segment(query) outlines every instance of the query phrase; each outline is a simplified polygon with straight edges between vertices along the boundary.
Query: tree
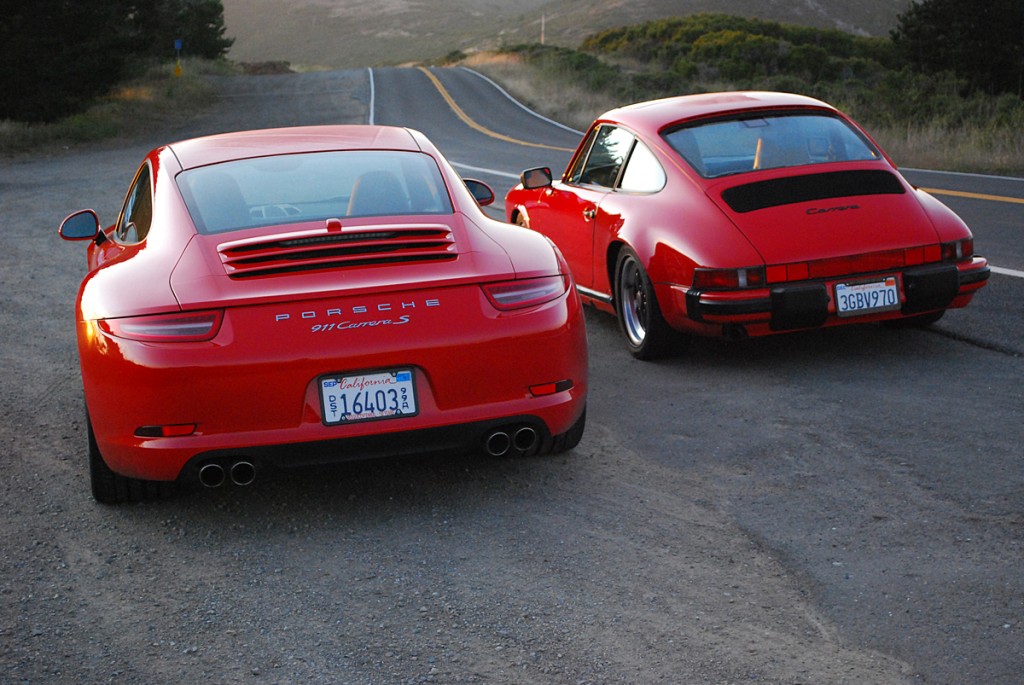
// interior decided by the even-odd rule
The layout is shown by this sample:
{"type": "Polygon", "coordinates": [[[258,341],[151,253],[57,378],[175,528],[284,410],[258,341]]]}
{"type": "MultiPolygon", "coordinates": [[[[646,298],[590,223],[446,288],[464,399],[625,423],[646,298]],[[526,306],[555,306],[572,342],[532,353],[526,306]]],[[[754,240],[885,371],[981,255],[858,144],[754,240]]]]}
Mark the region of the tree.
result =
{"type": "Polygon", "coordinates": [[[124,61],[120,37],[109,28],[117,25],[116,5],[104,2],[82,2],[75,0],[38,0],[34,2],[4,2],[0,12],[0,118],[27,121],[50,121],[74,112],[95,95],[106,91],[122,76],[124,61]]]}
{"type": "Polygon", "coordinates": [[[233,42],[224,37],[223,8],[220,0],[8,0],[0,1],[0,119],[34,122],[52,121],[80,110],[128,75],[130,67],[146,59],[171,59],[174,55],[174,39],[182,38],[186,54],[209,58],[222,57],[233,42]]]}
{"type": "Polygon", "coordinates": [[[124,6],[124,15],[127,21],[123,29],[134,53],[138,55],[160,58],[171,54],[175,40],[181,39],[186,54],[203,58],[214,59],[224,56],[234,41],[224,37],[225,30],[221,0],[121,0],[124,6]]]}
{"type": "Polygon", "coordinates": [[[953,73],[968,84],[968,89],[992,94],[1011,93],[1024,96],[1024,4],[1017,0],[922,0],[913,3],[905,14],[899,15],[897,28],[891,33],[892,40],[904,60],[913,68],[926,74],[953,73]]]}

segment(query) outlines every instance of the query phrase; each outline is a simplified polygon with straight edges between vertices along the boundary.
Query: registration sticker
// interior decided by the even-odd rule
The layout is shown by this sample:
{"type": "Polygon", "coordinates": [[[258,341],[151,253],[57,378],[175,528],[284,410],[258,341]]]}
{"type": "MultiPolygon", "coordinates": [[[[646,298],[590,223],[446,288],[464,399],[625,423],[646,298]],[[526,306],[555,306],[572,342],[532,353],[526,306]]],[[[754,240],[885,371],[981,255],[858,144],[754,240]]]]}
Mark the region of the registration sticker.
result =
{"type": "Polygon", "coordinates": [[[415,416],[418,412],[414,372],[410,367],[376,372],[337,376],[328,376],[319,378],[319,388],[322,411],[322,420],[325,425],[332,425],[415,416]]]}
{"type": "Polygon", "coordinates": [[[899,309],[900,303],[898,284],[895,275],[882,279],[864,282],[850,283],[838,283],[835,287],[835,293],[836,313],[840,316],[854,316],[899,309]]]}

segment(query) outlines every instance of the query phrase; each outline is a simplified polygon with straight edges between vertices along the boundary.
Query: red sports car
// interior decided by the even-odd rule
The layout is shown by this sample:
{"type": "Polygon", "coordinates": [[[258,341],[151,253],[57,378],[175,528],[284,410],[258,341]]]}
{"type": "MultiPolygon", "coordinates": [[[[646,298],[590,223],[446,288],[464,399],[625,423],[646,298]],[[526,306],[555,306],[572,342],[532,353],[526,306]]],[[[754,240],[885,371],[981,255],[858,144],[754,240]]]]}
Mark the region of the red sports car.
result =
{"type": "Polygon", "coordinates": [[[738,92],[677,97],[611,110],[592,124],[560,180],[553,182],[549,168],[528,169],[506,197],[506,216],[551,238],[565,255],[584,301],[617,315],[628,349],[638,358],[649,358],[671,350],[678,332],[735,339],[824,326],[886,321],[925,325],[940,319],[946,309],[965,306],[990,276],[986,259],[975,255],[971,231],[949,208],[905,181],[891,160],[859,126],[827,104],[804,96],[774,93],[738,92]]]}
{"type": "Polygon", "coordinates": [[[149,153],[134,177],[116,224],[103,230],[92,209],[71,214],[60,227],[65,240],[88,240],[88,270],[77,297],[77,336],[87,412],[90,472],[94,498],[110,503],[151,498],[174,490],[176,482],[197,479],[207,486],[251,482],[260,469],[408,453],[478,451],[499,454],[533,455],[568,450],[579,442],[584,428],[588,370],[585,325],[567,264],[548,239],[534,232],[489,219],[479,207],[495,197],[480,181],[463,181],[422,133],[398,127],[326,126],[223,134],[166,145],[149,153]]]}

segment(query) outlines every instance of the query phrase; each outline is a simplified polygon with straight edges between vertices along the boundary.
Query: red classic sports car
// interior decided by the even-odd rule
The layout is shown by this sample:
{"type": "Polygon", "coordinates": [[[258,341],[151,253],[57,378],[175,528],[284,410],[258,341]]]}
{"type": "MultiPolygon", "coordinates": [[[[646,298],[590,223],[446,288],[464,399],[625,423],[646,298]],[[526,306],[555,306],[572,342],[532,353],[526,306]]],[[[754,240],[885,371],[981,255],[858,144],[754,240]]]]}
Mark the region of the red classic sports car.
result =
{"type": "Polygon", "coordinates": [[[90,473],[94,498],[109,503],[144,499],[172,492],[177,482],[197,479],[205,485],[251,482],[260,469],[409,453],[475,451],[523,456],[563,451],[576,446],[584,430],[587,383],[587,347],[581,306],[565,262],[550,241],[537,233],[489,219],[479,207],[495,197],[481,182],[461,179],[422,133],[397,127],[331,126],[230,133],[180,142],[151,151],[135,175],[115,225],[102,229],[92,209],[71,214],[59,229],[65,240],[88,240],[88,272],[77,297],[77,336],[87,412],[90,473]]]}
{"type": "Polygon", "coordinates": [[[558,182],[547,168],[528,169],[506,197],[507,219],[550,236],[566,257],[584,301],[617,315],[628,349],[640,359],[670,351],[678,332],[735,339],[824,326],[882,321],[927,325],[939,319],[947,308],[964,307],[990,276],[986,259],[974,255],[972,232],[950,209],[908,183],[870,137],[848,118],[825,103],[802,96],[775,93],[739,92],[687,96],[637,104],[611,111],[593,123],[558,182]]]}

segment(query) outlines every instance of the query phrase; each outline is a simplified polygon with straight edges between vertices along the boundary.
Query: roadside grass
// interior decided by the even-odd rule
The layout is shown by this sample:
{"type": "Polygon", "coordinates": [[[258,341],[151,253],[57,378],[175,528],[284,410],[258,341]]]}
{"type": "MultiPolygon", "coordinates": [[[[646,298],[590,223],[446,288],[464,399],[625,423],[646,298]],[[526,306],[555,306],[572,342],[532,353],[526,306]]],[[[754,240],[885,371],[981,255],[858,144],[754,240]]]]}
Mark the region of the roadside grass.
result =
{"type": "Polygon", "coordinates": [[[237,68],[224,60],[185,59],[181,62],[182,76],[175,76],[175,63],[166,63],[150,67],[143,76],[124,83],[106,96],[98,100],[84,112],[48,124],[31,124],[6,120],[0,122],[0,154],[11,154],[54,145],[66,146],[138,134],[186,120],[216,101],[216,91],[203,77],[207,75],[229,73],[237,68]]]}
{"type": "MultiPolygon", "coordinates": [[[[1024,121],[1020,120],[1023,107],[1015,107],[1009,113],[1006,99],[990,98],[988,102],[975,108],[971,116],[948,119],[937,112],[916,112],[911,120],[900,122],[877,122],[858,112],[856,104],[832,103],[860,121],[899,166],[916,168],[1018,176],[1024,175],[1024,121]]],[[[521,52],[478,52],[465,58],[462,64],[479,71],[499,83],[518,100],[547,117],[584,131],[596,117],[613,108],[653,97],[648,93],[637,93],[631,99],[628,86],[623,96],[622,83],[611,83],[608,87],[595,89],[584,86],[578,68],[524,58],[521,52]]],[[[737,90],[736,85],[726,82],[691,82],[675,94],[737,90]]]]}

